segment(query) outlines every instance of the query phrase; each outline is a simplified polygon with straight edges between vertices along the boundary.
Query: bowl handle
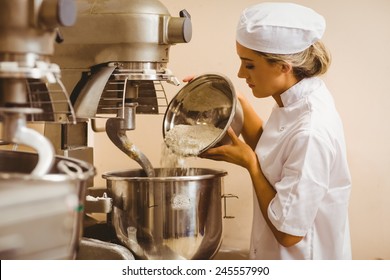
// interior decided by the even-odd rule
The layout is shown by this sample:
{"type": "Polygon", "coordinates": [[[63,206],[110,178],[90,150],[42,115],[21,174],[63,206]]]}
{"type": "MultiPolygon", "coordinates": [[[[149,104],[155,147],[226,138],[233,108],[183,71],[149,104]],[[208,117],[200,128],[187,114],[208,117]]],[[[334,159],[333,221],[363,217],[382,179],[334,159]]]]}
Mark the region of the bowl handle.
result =
{"type": "Polygon", "coordinates": [[[222,197],[224,201],[223,203],[224,207],[224,214],[223,218],[226,219],[232,219],[236,217],[234,216],[227,215],[227,213],[226,200],[230,198],[236,198],[238,199],[239,197],[235,195],[231,194],[224,194],[220,197],[222,197]]]}

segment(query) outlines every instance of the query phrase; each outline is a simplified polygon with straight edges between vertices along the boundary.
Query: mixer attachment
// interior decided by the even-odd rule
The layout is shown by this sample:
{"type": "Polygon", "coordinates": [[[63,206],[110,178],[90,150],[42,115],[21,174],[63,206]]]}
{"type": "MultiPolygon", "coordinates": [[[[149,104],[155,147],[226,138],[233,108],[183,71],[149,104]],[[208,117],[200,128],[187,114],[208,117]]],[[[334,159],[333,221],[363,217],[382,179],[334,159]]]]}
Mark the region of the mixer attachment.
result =
{"type": "Polygon", "coordinates": [[[139,163],[149,178],[150,177],[155,177],[154,169],[152,165],[148,159],[128,138],[126,134],[125,120],[121,118],[109,118],[106,123],[106,132],[111,141],[123,152],[138,163],[139,163]]]}

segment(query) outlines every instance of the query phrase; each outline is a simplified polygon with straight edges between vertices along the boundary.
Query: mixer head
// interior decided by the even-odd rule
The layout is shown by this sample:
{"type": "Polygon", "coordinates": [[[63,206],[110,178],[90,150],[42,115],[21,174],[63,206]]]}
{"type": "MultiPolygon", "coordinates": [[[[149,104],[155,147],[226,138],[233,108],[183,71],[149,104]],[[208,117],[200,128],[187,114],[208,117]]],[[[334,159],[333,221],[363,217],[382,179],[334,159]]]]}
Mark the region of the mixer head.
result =
{"type": "Polygon", "coordinates": [[[187,11],[182,10],[179,17],[172,17],[164,5],[156,0],[117,0],[103,1],[77,0],[78,10],[77,23],[74,27],[62,28],[61,32],[66,39],[62,44],[57,45],[54,60],[61,66],[62,72],[66,80],[66,86],[73,89],[71,98],[77,118],[92,118],[115,114],[128,103],[137,103],[137,113],[150,114],[161,114],[166,109],[167,101],[161,82],[165,81],[178,85],[178,81],[167,67],[170,45],[190,42],[192,35],[192,26],[190,16],[187,11]]]}
{"type": "Polygon", "coordinates": [[[63,158],[55,158],[52,143],[36,130],[27,127],[27,121],[44,121],[67,122],[72,112],[70,101],[60,80],[60,67],[50,61],[54,51],[55,40],[60,38],[58,26],[68,26],[74,24],[76,17],[76,7],[73,0],[0,0],[0,117],[2,133],[1,138],[2,142],[30,147],[38,153],[26,153],[18,151],[0,151],[0,211],[1,215],[0,220],[0,255],[2,259],[70,259],[74,257],[79,242],[82,226],[82,203],[87,181],[95,174],[92,166],[88,166],[88,175],[83,178],[83,163],[63,158]],[[81,171],[78,175],[73,170],[81,171]]]}

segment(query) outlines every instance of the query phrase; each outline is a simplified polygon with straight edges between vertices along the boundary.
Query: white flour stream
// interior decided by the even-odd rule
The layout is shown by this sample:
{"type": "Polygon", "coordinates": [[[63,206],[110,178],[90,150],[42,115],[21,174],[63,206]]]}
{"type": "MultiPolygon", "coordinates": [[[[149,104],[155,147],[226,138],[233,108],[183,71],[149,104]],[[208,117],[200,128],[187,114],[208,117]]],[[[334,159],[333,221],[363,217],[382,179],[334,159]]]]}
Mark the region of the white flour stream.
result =
{"type": "Polygon", "coordinates": [[[165,142],[162,146],[162,151],[160,161],[160,165],[164,170],[164,174],[160,174],[160,176],[169,176],[169,170],[178,168],[182,170],[185,175],[185,171],[188,167],[185,158],[197,156],[203,149],[209,145],[224,131],[211,125],[205,125],[199,124],[197,125],[177,125],[175,126],[165,134],[165,142]]]}

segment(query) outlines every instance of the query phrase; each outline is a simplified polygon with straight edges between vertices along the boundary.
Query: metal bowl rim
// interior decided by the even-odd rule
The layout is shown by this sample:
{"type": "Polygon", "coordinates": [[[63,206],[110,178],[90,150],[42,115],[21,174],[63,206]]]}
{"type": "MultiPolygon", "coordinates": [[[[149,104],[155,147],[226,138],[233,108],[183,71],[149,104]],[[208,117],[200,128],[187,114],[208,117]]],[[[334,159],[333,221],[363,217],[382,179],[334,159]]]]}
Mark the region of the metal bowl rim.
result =
{"type": "MultiPolygon", "coordinates": [[[[114,181],[152,181],[156,182],[173,181],[195,181],[200,180],[217,178],[221,178],[227,175],[227,171],[218,169],[204,168],[188,168],[191,170],[201,170],[212,171],[215,173],[211,174],[192,175],[186,176],[175,176],[157,177],[135,176],[120,176],[119,173],[140,172],[144,171],[141,169],[131,169],[116,171],[112,171],[103,173],[102,176],[104,179],[114,181]]],[[[155,168],[155,170],[159,170],[163,168],[155,168]]]]}

